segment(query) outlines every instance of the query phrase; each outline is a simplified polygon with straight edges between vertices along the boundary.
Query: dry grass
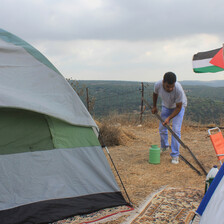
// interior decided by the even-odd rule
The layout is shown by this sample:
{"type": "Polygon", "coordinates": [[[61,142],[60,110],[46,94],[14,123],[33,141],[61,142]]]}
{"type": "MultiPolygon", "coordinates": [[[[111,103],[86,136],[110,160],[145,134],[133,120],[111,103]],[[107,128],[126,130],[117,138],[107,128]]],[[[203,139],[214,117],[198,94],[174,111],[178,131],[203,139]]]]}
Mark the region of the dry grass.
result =
{"type": "Polygon", "coordinates": [[[97,124],[100,130],[100,134],[101,138],[99,139],[102,146],[103,145],[111,146],[126,145],[128,141],[129,142],[135,139],[136,138],[134,134],[126,129],[124,130],[120,124],[113,124],[105,122],[101,123],[97,122],[97,124]]]}
{"type": "MultiPolygon", "coordinates": [[[[143,119],[142,123],[140,123],[139,114],[118,114],[114,112],[107,117],[106,117],[96,122],[100,130],[100,133],[105,145],[110,146],[114,146],[125,145],[136,139],[136,136],[127,128],[129,127],[133,127],[133,126],[146,128],[147,129],[158,128],[159,124],[159,120],[154,116],[150,114],[147,114],[149,115],[143,117],[143,119]]],[[[182,128],[182,132],[185,131],[200,130],[198,129],[209,127],[214,127],[217,125],[213,124],[209,124],[203,125],[196,122],[188,121],[190,120],[185,120],[183,123],[182,128]]],[[[100,138],[101,143],[102,145],[102,141],[100,138]]],[[[170,126],[172,127],[172,123],[170,126]]]]}
{"type": "Polygon", "coordinates": [[[130,124],[134,125],[139,124],[140,121],[139,114],[132,113],[128,113],[120,114],[116,112],[111,112],[108,116],[104,117],[99,120],[100,123],[104,123],[104,122],[109,124],[118,125],[130,125],[130,124]]]}
{"type": "MultiPolygon", "coordinates": [[[[101,123],[99,127],[105,130],[104,136],[108,135],[108,140],[112,136],[116,135],[118,145],[109,147],[110,154],[122,179],[131,200],[136,208],[144,201],[146,197],[164,186],[199,189],[203,194],[205,183],[205,176],[188,151],[180,146],[180,153],[204,175],[200,176],[181,160],[177,166],[170,163],[170,152],[168,151],[161,154],[160,164],[156,165],[149,163],[149,149],[152,144],[160,145],[160,137],[158,131],[158,126],[159,122],[154,118],[146,120],[146,118],[141,126],[135,119],[132,123],[128,123],[126,119],[123,122],[117,115],[116,119],[112,117],[110,118],[110,122],[101,123]],[[107,135],[106,133],[106,129],[110,131],[107,135]],[[108,129],[104,127],[108,125],[108,129]],[[111,130],[115,134],[111,134],[111,130]],[[113,119],[115,123],[112,122],[113,119]]],[[[207,125],[202,125],[194,123],[185,120],[182,130],[182,140],[191,150],[206,170],[208,172],[214,164],[219,166],[215,153],[207,131],[208,130],[207,125]]],[[[123,222],[127,216],[127,215],[116,220],[107,222],[109,224],[119,224],[123,222]]],[[[109,158],[108,159],[118,183],[120,182],[109,158]]],[[[121,186],[120,184],[121,189],[125,195],[121,186]]]]}

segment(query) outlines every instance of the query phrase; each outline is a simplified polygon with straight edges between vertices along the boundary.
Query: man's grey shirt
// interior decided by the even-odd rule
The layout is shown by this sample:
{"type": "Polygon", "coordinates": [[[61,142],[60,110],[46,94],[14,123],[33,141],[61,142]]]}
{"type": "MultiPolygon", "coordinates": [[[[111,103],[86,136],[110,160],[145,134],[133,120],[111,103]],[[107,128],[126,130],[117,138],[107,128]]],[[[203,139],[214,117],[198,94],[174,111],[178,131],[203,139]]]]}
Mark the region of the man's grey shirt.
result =
{"type": "Polygon", "coordinates": [[[178,103],[182,102],[182,106],[185,107],[187,106],[187,99],[183,89],[180,83],[178,82],[175,83],[175,87],[174,87],[173,91],[169,92],[165,91],[163,87],[163,80],[159,80],[161,81],[156,82],[154,86],[154,93],[158,94],[161,97],[162,101],[162,106],[164,106],[171,109],[176,108],[176,103],[178,103]]]}

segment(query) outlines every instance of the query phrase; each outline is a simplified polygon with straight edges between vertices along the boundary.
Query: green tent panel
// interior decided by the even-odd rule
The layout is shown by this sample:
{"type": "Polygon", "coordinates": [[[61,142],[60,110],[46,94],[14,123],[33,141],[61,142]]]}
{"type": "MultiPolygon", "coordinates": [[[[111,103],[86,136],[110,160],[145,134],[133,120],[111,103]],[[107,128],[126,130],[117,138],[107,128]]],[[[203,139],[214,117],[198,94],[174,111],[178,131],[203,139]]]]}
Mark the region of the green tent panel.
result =
{"type": "Polygon", "coordinates": [[[22,110],[14,109],[0,109],[0,155],[6,154],[10,154],[26,152],[30,152],[40,150],[50,150],[54,148],[53,145],[50,131],[49,130],[47,122],[43,115],[34,112],[22,110]]]}
{"type": "Polygon", "coordinates": [[[96,135],[91,127],[84,127],[72,125],[64,122],[58,119],[57,119],[47,116],[47,120],[49,125],[50,131],[52,135],[53,143],[55,148],[68,148],[81,147],[96,146],[100,146],[100,144],[96,136],[96,135]]]}
{"type": "Polygon", "coordinates": [[[0,110],[0,154],[9,154],[27,152],[37,151],[42,150],[48,150],[64,148],[89,147],[90,146],[101,146],[92,128],[90,127],[84,127],[72,125],[58,119],[34,112],[30,111],[15,109],[7,109],[5,108],[0,110]]]}

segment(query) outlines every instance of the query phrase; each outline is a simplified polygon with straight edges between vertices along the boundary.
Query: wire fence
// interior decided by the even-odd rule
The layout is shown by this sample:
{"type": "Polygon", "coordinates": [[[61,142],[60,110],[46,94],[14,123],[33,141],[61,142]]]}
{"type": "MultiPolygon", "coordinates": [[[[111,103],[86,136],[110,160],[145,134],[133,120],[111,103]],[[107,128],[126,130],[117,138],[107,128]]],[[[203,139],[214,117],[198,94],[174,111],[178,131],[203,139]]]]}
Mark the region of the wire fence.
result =
{"type": "MultiPolygon", "coordinates": [[[[154,83],[144,82],[135,82],[105,81],[80,81],[68,80],[78,94],[90,113],[95,119],[99,120],[103,118],[117,114],[124,116],[127,118],[134,117],[141,122],[151,117],[151,112],[148,107],[145,111],[143,100],[143,97],[152,106],[152,98],[154,86],[154,83]]],[[[203,87],[199,88],[200,87],[185,86],[185,90],[188,100],[188,105],[185,112],[185,120],[196,122],[203,124],[216,124],[223,125],[223,117],[224,105],[221,98],[215,100],[206,96],[207,92],[203,87]]],[[[158,107],[160,110],[161,104],[161,99],[158,98],[158,107]]],[[[223,95],[219,94],[217,95],[221,97],[223,95]]],[[[220,89],[214,89],[217,91],[220,89]]]]}
{"type": "Polygon", "coordinates": [[[80,96],[81,99],[89,111],[91,115],[98,119],[115,114],[119,114],[125,116],[130,116],[130,114],[135,117],[139,119],[141,123],[144,117],[149,111],[145,110],[143,102],[143,98],[147,100],[150,104],[152,101],[153,84],[147,83],[130,83],[124,86],[116,84],[116,86],[106,85],[105,83],[98,85],[88,85],[88,87],[81,87],[86,89],[85,93],[80,96]]]}

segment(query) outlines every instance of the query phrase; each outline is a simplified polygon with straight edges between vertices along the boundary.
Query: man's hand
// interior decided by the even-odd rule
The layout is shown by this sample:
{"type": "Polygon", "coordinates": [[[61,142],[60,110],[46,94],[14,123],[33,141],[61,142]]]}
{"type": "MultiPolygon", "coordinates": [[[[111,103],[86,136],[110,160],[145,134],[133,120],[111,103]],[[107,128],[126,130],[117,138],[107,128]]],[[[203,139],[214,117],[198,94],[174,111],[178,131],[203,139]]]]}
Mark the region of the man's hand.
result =
{"type": "Polygon", "coordinates": [[[153,107],[151,111],[153,113],[151,114],[155,114],[159,112],[158,111],[157,107],[153,107]]]}
{"type": "Polygon", "coordinates": [[[164,126],[169,124],[169,121],[173,118],[178,115],[182,107],[182,102],[178,103],[176,103],[176,107],[172,114],[168,117],[167,117],[163,123],[162,123],[164,126]]]}
{"type": "Polygon", "coordinates": [[[169,117],[167,118],[166,119],[162,124],[164,126],[169,124],[170,118],[169,117]]]}

